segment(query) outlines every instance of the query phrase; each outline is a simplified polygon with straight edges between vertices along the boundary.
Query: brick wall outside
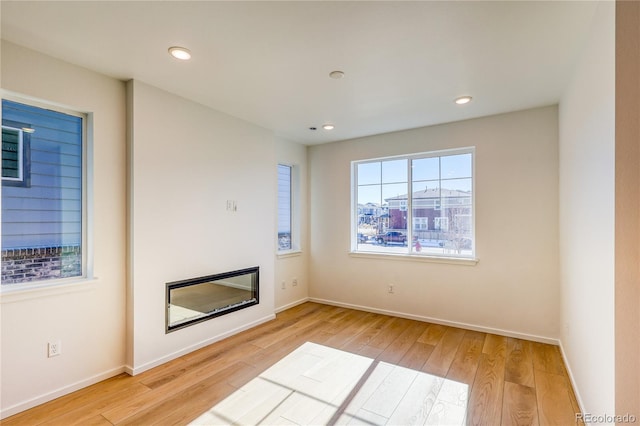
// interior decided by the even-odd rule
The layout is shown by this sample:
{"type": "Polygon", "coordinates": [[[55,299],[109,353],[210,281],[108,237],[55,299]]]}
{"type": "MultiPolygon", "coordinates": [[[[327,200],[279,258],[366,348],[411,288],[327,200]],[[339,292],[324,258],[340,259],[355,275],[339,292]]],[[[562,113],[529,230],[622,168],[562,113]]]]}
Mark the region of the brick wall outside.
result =
{"type": "Polygon", "coordinates": [[[81,247],[77,246],[64,246],[62,247],[30,248],[24,249],[14,249],[2,250],[2,284],[12,284],[35,281],[78,276],[82,275],[82,260],[81,247]]]}

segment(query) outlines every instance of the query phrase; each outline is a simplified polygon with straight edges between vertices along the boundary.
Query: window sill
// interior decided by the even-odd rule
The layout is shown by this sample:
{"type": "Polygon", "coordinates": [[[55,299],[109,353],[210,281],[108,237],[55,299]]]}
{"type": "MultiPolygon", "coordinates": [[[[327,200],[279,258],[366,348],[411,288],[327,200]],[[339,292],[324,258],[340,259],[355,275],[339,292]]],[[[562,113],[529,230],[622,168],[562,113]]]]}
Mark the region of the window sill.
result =
{"type": "Polygon", "coordinates": [[[298,249],[293,249],[295,250],[281,251],[277,252],[277,258],[280,259],[293,257],[297,257],[302,255],[302,251],[298,249]]]}
{"type": "Polygon", "coordinates": [[[98,281],[94,276],[93,278],[73,278],[42,283],[8,284],[0,286],[0,304],[11,303],[34,299],[88,291],[94,290],[98,281]]]}
{"type": "Polygon", "coordinates": [[[416,255],[404,254],[399,254],[359,252],[349,252],[349,256],[357,258],[366,258],[384,260],[393,260],[410,261],[432,263],[452,264],[470,266],[475,266],[480,260],[476,258],[462,258],[439,256],[416,255]]]}

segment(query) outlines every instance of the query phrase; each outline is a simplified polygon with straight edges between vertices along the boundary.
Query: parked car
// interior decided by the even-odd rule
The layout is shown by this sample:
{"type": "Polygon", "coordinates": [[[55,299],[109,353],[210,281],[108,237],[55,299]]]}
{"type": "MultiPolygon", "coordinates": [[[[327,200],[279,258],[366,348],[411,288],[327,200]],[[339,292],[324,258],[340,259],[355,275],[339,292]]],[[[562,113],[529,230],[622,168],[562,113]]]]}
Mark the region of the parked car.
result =
{"type": "Polygon", "coordinates": [[[378,244],[383,244],[385,245],[389,243],[397,243],[406,244],[406,235],[401,232],[397,231],[388,231],[388,232],[376,235],[376,240],[378,244]]]}
{"type": "Polygon", "coordinates": [[[366,243],[368,240],[368,236],[361,233],[358,233],[357,235],[358,239],[358,243],[366,243]]]}

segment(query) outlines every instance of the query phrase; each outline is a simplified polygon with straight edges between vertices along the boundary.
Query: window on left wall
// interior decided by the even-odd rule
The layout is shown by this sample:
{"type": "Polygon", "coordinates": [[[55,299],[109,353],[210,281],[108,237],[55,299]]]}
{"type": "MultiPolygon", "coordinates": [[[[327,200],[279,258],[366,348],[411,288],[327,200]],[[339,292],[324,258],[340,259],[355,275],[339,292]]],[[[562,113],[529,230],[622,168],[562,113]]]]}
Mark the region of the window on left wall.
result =
{"type": "Polygon", "coordinates": [[[289,165],[278,164],[278,246],[277,248],[278,252],[285,252],[293,250],[293,235],[292,230],[293,226],[292,199],[292,173],[293,167],[289,165]]]}
{"type": "Polygon", "coordinates": [[[2,99],[3,152],[2,191],[2,288],[6,288],[29,283],[54,283],[59,280],[86,276],[87,258],[86,135],[87,115],[46,106],[37,105],[2,99]]]}

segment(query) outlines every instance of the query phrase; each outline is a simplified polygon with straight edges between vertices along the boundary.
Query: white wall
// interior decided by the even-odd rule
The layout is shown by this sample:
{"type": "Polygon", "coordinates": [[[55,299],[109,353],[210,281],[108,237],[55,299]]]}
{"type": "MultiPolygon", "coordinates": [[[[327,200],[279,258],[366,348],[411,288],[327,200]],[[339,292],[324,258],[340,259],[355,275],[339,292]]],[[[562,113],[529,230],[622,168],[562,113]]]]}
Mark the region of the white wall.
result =
{"type": "Polygon", "coordinates": [[[276,311],[280,311],[298,304],[307,300],[309,291],[308,270],[309,244],[308,237],[308,215],[307,146],[282,139],[276,139],[276,145],[277,159],[278,163],[285,164],[293,166],[293,203],[294,217],[293,232],[298,232],[298,239],[300,252],[277,256],[275,267],[275,303],[276,311]],[[293,279],[297,279],[297,286],[293,285],[293,279]],[[284,289],[281,287],[284,281],[284,289]]]}
{"type": "Polygon", "coordinates": [[[536,109],[310,147],[310,294],[312,298],[456,324],[461,324],[533,338],[554,339],[558,337],[559,308],[558,233],[558,146],[557,107],[545,107],[536,109]],[[354,160],[460,147],[476,146],[476,241],[478,264],[472,266],[397,260],[358,258],[350,256],[350,162],[354,160]],[[395,294],[387,294],[388,283],[395,283],[395,294]]]}
{"type": "Polygon", "coordinates": [[[94,268],[96,280],[76,286],[64,286],[48,290],[2,294],[1,299],[1,413],[4,417],[120,372],[125,361],[125,208],[126,145],[125,140],[125,85],[121,82],[2,41],[2,89],[93,115],[94,178],[92,191],[94,198],[94,268]],[[62,356],[47,359],[47,342],[56,339],[62,341],[62,356]]]}
{"type": "Polygon", "coordinates": [[[130,260],[129,340],[128,369],[135,374],[233,333],[272,318],[274,310],[274,262],[276,238],[276,191],[277,163],[274,137],[269,131],[137,81],[128,82],[130,138],[130,185],[129,250],[130,260]],[[165,335],[165,283],[244,268],[260,266],[260,303],[256,305],[165,335]],[[226,211],[226,200],[236,200],[237,212],[226,211]]]}
{"type": "Polygon", "coordinates": [[[614,152],[615,144],[614,75],[615,53],[614,12],[615,2],[602,2],[596,12],[590,36],[572,78],[560,102],[560,217],[562,313],[561,341],[582,407],[587,412],[599,415],[614,413],[615,390],[614,385],[614,213],[615,175],[614,152]]]}

